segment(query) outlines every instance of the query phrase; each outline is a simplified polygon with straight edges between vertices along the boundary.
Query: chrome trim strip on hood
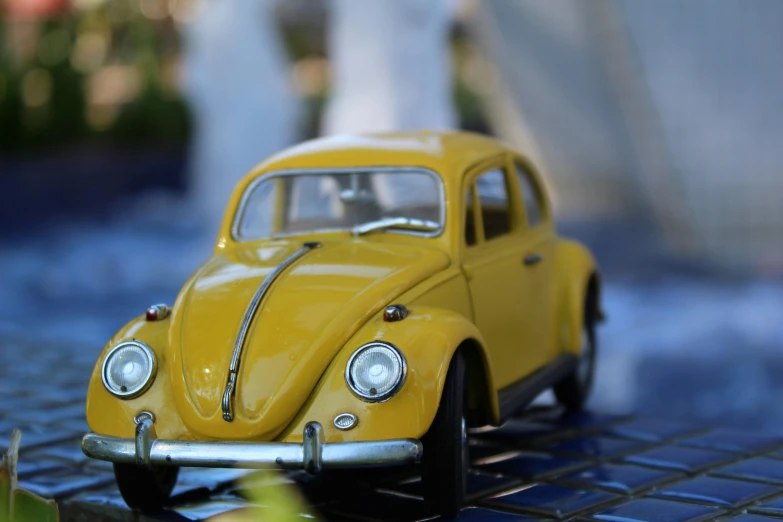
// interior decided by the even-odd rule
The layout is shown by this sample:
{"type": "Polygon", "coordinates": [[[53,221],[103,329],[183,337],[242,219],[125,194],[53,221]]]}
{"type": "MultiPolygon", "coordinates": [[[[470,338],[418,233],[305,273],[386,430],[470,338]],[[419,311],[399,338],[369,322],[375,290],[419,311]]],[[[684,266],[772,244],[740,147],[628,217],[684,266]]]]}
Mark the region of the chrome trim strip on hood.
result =
{"type": "Polygon", "coordinates": [[[222,399],[222,405],[223,419],[228,422],[232,421],[234,416],[232,399],[235,393],[236,382],[240,363],[241,354],[250,325],[256,314],[262,300],[270,287],[283,271],[305,254],[311,250],[322,246],[317,242],[308,242],[281,262],[264,280],[251,301],[244,316],[234,348],[229,370],[227,382],[222,399]]]}

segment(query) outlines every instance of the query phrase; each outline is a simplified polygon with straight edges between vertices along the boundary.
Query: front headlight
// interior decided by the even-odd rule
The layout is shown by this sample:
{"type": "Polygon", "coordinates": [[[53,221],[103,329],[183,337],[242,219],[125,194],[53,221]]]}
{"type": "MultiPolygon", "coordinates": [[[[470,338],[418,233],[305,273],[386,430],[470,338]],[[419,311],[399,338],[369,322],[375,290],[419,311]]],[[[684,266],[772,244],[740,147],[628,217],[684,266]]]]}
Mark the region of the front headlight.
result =
{"type": "Polygon", "coordinates": [[[398,348],[389,343],[377,341],[362,346],[351,356],[346,367],[345,376],[347,384],[356,395],[365,400],[375,402],[382,402],[392,397],[401,387],[405,380],[407,370],[405,358],[398,348]]]}
{"type": "Polygon", "coordinates": [[[154,379],[157,367],[154,354],[150,347],[143,342],[134,340],[120,343],[109,351],[104,360],[102,367],[102,380],[107,390],[116,396],[125,399],[129,399],[137,396],[144,392],[151,384],[154,379]]]}

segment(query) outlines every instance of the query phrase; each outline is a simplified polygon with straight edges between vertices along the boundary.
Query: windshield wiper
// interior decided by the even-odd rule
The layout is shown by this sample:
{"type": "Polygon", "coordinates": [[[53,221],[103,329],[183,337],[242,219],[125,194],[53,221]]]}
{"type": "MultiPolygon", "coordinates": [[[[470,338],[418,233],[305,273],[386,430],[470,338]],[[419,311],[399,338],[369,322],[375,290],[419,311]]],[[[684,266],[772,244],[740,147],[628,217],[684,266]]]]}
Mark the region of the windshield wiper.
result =
{"type": "Polygon", "coordinates": [[[361,224],[353,227],[352,232],[353,236],[360,236],[375,231],[393,228],[409,230],[430,232],[439,229],[439,224],[429,220],[425,220],[402,217],[391,217],[361,224]]]}

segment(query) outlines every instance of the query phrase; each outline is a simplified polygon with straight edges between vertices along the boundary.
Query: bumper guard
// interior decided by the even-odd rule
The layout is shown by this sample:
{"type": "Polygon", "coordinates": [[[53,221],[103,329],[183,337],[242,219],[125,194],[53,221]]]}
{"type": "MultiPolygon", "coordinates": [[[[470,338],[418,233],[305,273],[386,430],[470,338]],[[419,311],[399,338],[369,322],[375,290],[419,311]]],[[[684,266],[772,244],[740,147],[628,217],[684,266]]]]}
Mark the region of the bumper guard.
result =
{"type": "Polygon", "coordinates": [[[121,438],[89,433],[82,438],[82,450],[88,457],[118,463],[134,463],[148,468],[154,465],[170,466],[260,469],[274,467],[286,469],[303,469],[309,473],[316,474],[325,468],[330,469],[392,466],[410,464],[420,461],[422,453],[422,445],[417,439],[396,439],[376,441],[343,442],[327,443],[323,441],[323,430],[319,422],[310,422],[304,427],[303,443],[273,442],[238,442],[165,440],[156,438],[154,418],[151,414],[137,416],[136,438],[121,438]]]}

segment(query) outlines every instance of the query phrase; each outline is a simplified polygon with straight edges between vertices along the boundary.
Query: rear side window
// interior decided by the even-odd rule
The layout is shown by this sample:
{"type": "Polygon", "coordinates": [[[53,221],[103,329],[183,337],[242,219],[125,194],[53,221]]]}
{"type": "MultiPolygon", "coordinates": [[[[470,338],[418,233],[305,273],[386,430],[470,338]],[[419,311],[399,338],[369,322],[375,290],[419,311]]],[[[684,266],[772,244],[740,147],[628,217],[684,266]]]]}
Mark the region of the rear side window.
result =
{"type": "Polygon", "coordinates": [[[534,180],[528,170],[520,164],[516,162],[515,168],[519,181],[519,185],[527,219],[528,227],[535,227],[543,221],[543,204],[541,194],[534,180]]]}
{"type": "Polygon", "coordinates": [[[499,167],[486,172],[477,178],[475,186],[479,197],[485,240],[489,240],[507,234],[511,231],[511,219],[510,202],[504,173],[499,167]]]}

